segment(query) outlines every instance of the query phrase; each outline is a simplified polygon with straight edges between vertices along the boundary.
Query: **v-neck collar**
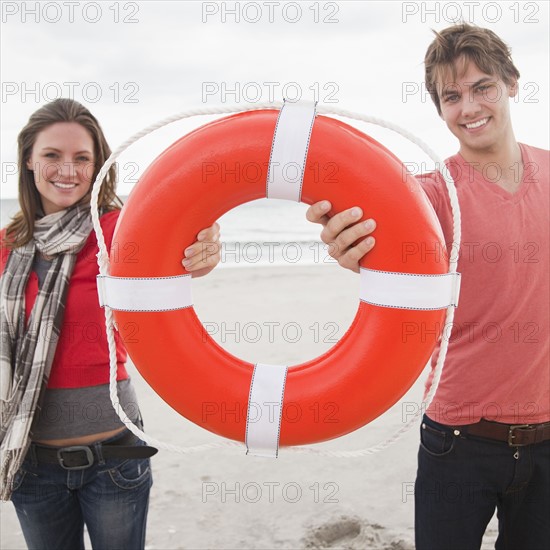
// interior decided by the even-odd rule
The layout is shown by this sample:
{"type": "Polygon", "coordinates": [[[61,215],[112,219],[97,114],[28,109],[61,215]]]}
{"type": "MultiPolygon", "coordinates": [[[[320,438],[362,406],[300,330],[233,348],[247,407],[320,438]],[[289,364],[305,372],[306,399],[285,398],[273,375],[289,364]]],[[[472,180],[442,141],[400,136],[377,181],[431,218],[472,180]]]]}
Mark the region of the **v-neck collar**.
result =
{"type": "MultiPolygon", "coordinates": [[[[473,180],[478,184],[483,186],[494,193],[499,196],[504,200],[516,203],[520,202],[527,192],[531,182],[536,173],[533,171],[537,168],[532,161],[527,148],[524,144],[518,143],[520,148],[523,166],[523,170],[522,179],[516,191],[512,193],[506,190],[496,183],[484,177],[482,173],[472,167],[473,180]]],[[[456,156],[464,166],[473,166],[467,162],[459,151],[456,156]]]]}

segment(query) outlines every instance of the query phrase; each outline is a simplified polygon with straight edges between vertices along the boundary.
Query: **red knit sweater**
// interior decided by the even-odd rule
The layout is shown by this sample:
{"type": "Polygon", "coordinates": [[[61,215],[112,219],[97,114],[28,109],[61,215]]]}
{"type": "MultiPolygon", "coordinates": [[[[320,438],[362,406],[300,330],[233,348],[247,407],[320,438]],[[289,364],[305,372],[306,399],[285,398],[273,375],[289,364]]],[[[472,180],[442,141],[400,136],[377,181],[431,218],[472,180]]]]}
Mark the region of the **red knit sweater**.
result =
{"type": "MultiPolygon", "coordinates": [[[[108,346],[106,336],[104,311],[99,305],[96,283],[98,268],[96,256],[98,249],[95,234],[93,230],[79,254],[70,280],[64,317],[47,388],[77,388],[109,383],[109,367],[108,346]]],[[[122,340],[136,337],[137,327],[120,327],[120,332],[115,334],[117,348],[118,380],[128,379],[128,375],[124,365],[127,355],[122,340]]],[[[26,319],[28,320],[38,292],[38,279],[35,273],[31,272],[26,289],[25,298],[26,319]]],[[[114,230],[120,211],[113,211],[102,216],[100,221],[104,232],[107,246],[110,250],[114,230]]],[[[0,258],[0,268],[3,273],[10,251],[2,246],[0,258]]],[[[0,237],[3,238],[6,230],[2,230],[0,237]]]]}

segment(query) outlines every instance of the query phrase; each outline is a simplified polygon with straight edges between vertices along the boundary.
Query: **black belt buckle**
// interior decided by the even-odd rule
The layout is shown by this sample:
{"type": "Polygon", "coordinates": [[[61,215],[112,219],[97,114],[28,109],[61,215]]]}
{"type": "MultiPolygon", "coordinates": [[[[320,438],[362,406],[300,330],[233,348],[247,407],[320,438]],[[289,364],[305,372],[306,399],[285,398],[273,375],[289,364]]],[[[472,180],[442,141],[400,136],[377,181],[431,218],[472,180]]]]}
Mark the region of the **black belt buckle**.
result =
{"type": "Polygon", "coordinates": [[[522,443],[514,443],[514,438],[515,440],[516,436],[513,432],[517,429],[528,428],[533,428],[533,426],[528,424],[524,424],[522,425],[512,425],[509,427],[508,436],[508,445],[511,446],[517,447],[521,446],[525,446],[528,444],[522,443]]]}
{"type": "Polygon", "coordinates": [[[61,467],[67,470],[80,470],[88,468],[94,464],[94,457],[92,452],[89,446],[67,446],[69,447],[64,447],[57,450],[57,458],[59,463],[61,467]],[[63,458],[63,453],[75,453],[78,452],[83,452],[88,463],[81,465],[72,466],[65,464],[65,458],[63,458]]]}

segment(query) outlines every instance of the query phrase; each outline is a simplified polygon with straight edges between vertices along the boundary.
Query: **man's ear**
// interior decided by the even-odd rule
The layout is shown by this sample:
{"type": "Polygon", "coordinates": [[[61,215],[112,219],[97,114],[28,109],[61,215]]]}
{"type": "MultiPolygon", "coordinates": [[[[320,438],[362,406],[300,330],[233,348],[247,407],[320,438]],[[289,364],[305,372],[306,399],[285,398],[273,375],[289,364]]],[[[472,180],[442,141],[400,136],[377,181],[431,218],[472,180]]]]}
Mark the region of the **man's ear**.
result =
{"type": "Polygon", "coordinates": [[[507,86],[509,87],[509,97],[511,98],[516,96],[518,92],[518,83],[517,79],[514,79],[511,85],[507,86]]]}

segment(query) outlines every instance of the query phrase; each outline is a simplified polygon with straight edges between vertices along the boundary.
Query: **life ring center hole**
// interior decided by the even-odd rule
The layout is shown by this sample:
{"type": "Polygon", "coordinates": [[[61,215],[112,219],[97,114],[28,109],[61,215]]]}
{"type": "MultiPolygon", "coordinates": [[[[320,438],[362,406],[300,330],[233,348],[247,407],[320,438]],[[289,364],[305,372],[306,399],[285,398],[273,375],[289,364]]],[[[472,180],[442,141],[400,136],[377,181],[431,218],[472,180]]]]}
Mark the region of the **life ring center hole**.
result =
{"type": "Polygon", "coordinates": [[[241,205],[228,212],[220,219],[222,250],[220,265],[207,276],[193,280],[194,308],[204,327],[204,332],[230,353],[245,361],[293,365],[310,360],[326,352],[340,340],[351,324],[358,308],[359,276],[342,268],[328,255],[328,248],[319,239],[321,226],[305,220],[306,205],[284,201],[263,199],[241,205]]]}

